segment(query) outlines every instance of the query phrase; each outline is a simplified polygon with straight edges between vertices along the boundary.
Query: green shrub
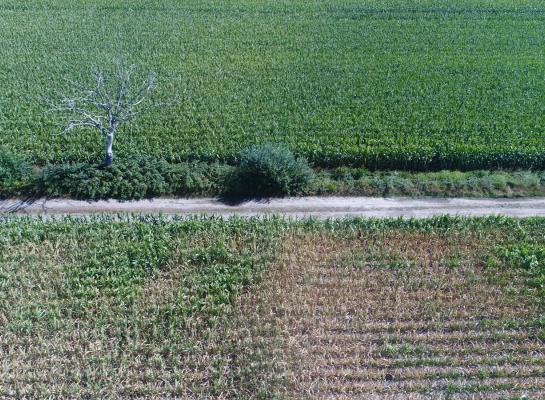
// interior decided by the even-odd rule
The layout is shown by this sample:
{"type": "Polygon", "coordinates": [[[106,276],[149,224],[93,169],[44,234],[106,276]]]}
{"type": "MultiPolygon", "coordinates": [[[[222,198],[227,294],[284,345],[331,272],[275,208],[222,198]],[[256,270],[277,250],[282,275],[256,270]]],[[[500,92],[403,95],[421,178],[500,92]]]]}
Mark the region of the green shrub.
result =
{"type": "Polygon", "coordinates": [[[198,163],[170,164],[162,160],[155,160],[147,158],[143,158],[136,160],[120,160],[110,167],[99,166],[84,164],[50,165],[44,168],[38,180],[37,189],[38,194],[50,197],[66,197],[90,200],[113,198],[125,200],[147,198],[172,195],[205,195],[217,193],[219,184],[232,168],[198,163]]]}
{"type": "Polygon", "coordinates": [[[222,191],[225,182],[234,169],[234,167],[228,165],[201,163],[183,163],[181,164],[169,164],[169,168],[163,171],[163,175],[167,184],[170,189],[170,194],[181,196],[210,195],[217,195],[222,191]]]}
{"type": "Polygon", "coordinates": [[[299,195],[304,193],[314,179],[314,173],[304,159],[297,159],[286,146],[279,144],[266,143],[261,145],[255,145],[241,153],[239,166],[232,175],[228,186],[228,195],[243,196],[258,196],[299,195]]]}
{"type": "Polygon", "coordinates": [[[4,148],[0,148],[0,198],[16,195],[20,194],[29,183],[30,183],[32,175],[32,167],[22,158],[16,155],[4,148]]]}

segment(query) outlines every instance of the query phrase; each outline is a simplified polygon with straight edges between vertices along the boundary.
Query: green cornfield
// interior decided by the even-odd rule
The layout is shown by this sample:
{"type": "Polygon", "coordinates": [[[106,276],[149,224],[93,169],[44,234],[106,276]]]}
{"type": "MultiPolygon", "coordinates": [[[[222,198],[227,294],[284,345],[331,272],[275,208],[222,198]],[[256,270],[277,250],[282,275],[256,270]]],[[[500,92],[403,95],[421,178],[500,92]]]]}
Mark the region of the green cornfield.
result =
{"type": "Polygon", "coordinates": [[[138,63],[142,72],[153,69],[159,74],[159,98],[179,100],[167,108],[150,112],[118,136],[115,149],[118,157],[147,155],[173,162],[192,160],[236,162],[239,150],[257,142],[283,142],[317,166],[363,165],[371,169],[403,169],[407,170],[524,168],[545,169],[545,3],[540,0],[314,0],[231,0],[143,1],[114,0],[3,0],[0,4],[0,143],[37,164],[101,160],[102,144],[93,132],[78,131],[66,136],[58,135],[58,118],[48,110],[39,97],[54,97],[56,92],[66,93],[69,86],[65,79],[89,81],[94,67],[110,68],[116,60],[138,63]]]}

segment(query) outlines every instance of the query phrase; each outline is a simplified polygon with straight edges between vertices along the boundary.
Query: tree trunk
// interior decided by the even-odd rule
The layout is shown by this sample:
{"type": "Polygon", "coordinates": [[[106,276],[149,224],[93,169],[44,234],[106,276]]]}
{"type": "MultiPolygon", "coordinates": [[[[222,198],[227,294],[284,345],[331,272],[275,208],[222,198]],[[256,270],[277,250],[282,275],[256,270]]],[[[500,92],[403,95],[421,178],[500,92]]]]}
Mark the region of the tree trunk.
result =
{"type": "Polygon", "coordinates": [[[113,159],[113,152],[112,148],[113,148],[114,133],[112,132],[106,135],[106,153],[104,162],[104,166],[108,167],[112,165],[113,159]]]}

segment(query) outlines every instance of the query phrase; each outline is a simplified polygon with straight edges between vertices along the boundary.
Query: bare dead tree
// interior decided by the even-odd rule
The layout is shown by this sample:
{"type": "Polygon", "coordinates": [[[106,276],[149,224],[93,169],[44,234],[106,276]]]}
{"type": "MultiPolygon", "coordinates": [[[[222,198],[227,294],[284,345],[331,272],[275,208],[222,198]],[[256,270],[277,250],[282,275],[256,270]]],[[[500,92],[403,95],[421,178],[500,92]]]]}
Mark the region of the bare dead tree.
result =
{"type": "Polygon", "coordinates": [[[75,95],[71,96],[61,96],[60,102],[55,103],[48,101],[52,111],[59,112],[67,118],[62,127],[62,134],[77,128],[90,128],[98,130],[105,140],[105,153],[104,166],[110,166],[113,161],[113,145],[115,137],[120,127],[132,121],[145,112],[153,108],[159,108],[164,104],[151,102],[151,97],[157,86],[156,74],[152,71],[143,79],[137,80],[135,76],[136,68],[134,64],[127,67],[117,63],[117,71],[113,74],[113,78],[107,79],[102,69],[98,69],[94,75],[94,83],[88,87],[79,83],[68,81],[73,87],[75,95]]]}

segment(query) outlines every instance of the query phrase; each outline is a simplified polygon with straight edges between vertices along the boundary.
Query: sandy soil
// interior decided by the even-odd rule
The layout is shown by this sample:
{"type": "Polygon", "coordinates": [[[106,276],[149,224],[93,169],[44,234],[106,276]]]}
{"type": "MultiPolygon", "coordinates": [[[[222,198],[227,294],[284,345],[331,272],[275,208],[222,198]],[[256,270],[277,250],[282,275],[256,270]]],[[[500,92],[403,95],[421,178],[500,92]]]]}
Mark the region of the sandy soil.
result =
{"type": "Polygon", "coordinates": [[[514,217],[545,216],[545,198],[503,199],[478,199],[456,198],[443,199],[433,198],[418,199],[406,198],[327,197],[306,197],[304,198],[294,198],[247,201],[232,205],[211,198],[197,199],[156,199],[136,201],[119,201],[113,200],[92,202],[60,199],[10,200],[0,201],[0,213],[33,214],[60,214],[83,215],[98,213],[122,213],[205,214],[229,217],[233,215],[246,216],[274,214],[300,218],[309,217],[324,218],[350,216],[373,217],[413,217],[420,218],[438,215],[501,215],[514,217]]]}

